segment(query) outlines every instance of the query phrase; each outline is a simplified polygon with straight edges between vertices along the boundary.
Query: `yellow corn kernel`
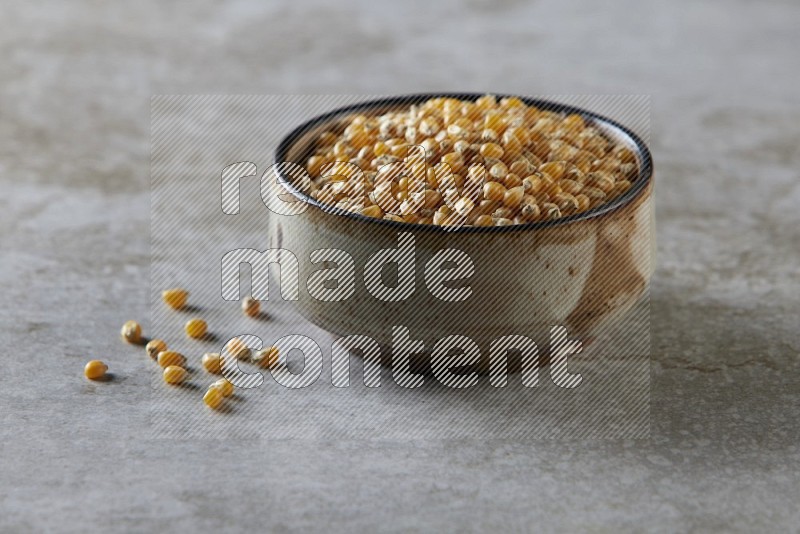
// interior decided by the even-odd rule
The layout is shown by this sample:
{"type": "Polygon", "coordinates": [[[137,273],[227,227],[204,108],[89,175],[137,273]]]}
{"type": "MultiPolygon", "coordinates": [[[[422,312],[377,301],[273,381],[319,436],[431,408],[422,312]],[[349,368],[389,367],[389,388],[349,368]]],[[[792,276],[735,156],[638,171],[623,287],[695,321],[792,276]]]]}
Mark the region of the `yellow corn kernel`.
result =
{"type": "Polygon", "coordinates": [[[585,126],[583,118],[577,114],[572,114],[567,116],[562,123],[562,126],[569,132],[573,135],[577,135],[581,131],[583,130],[585,126]]]}
{"type": "Polygon", "coordinates": [[[538,219],[540,215],[540,207],[536,204],[532,204],[528,203],[523,205],[520,211],[523,218],[530,221],[538,219]]]}
{"type": "Polygon", "coordinates": [[[552,220],[557,219],[561,217],[561,213],[559,208],[556,204],[547,202],[542,204],[541,208],[543,217],[547,220],[552,220]]]}
{"type": "Polygon", "coordinates": [[[274,347],[267,347],[257,352],[255,359],[259,366],[269,369],[273,368],[278,364],[279,358],[279,352],[278,348],[273,346],[274,347]]]}
{"type": "Polygon", "coordinates": [[[467,215],[471,212],[474,207],[474,202],[470,199],[466,197],[462,197],[457,201],[454,206],[454,210],[459,214],[463,216],[467,215]]]}
{"type": "Polygon", "coordinates": [[[504,138],[503,146],[505,151],[504,158],[510,161],[514,161],[521,155],[523,150],[523,146],[517,137],[512,135],[504,138]]]}
{"type": "Polygon", "coordinates": [[[509,172],[518,176],[527,176],[530,172],[532,170],[531,165],[528,160],[524,158],[521,158],[514,161],[509,167],[509,172]]]}
{"type": "Polygon", "coordinates": [[[578,203],[578,211],[581,212],[588,210],[591,204],[590,200],[587,195],[582,193],[575,195],[575,198],[578,203]]]}
{"type": "Polygon", "coordinates": [[[228,341],[225,347],[226,351],[235,358],[247,361],[250,357],[251,353],[250,349],[247,345],[241,338],[235,337],[228,341]]]}
{"type": "Polygon", "coordinates": [[[183,308],[186,304],[188,297],[188,291],[180,288],[173,288],[162,291],[162,301],[170,307],[177,310],[183,308]]]}
{"type": "Polygon", "coordinates": [[[480,151],[481,155],[487,158],[494,158],[498,159],[502,158],[504,153],[504,149],[499,145],[495,143],[486,143],[480,146],[480,151]]]}
{"type": "Polygon", "coordinates": [[[361,214],[369,217],[380,218],[384,216],[383,210],[376,204],[367,207],[361,208],[360,212],[361,214]]]}
{"type": "Polygon", "coordinates": [[[166,383],[174,385],[177,385],[183,382],[186,376],[187,372],[184,368],[176,365],[170,365],[164,369],[163,374],[163,378],[166,383]]]}
{"type": "Polygon", "coordinates": [[[477,217],[473,224],[474,226],[479,227],[484,227],[493,226],[494,222],[491,216],[484,214],[477,217]]]}
{"type": "Polygon", "coordinates": [[[504,205],[512,209],[517,208],[520,204],[524,195],[524,189],[521,185],[507,190],[503,198],[504,205]]]}
{"type": "Polygon", "coordinates": [[[554,180],[560,180],[563,176],[566,170],[565,162],[561,161],[550,161],[540,166],[539,171],[543,173],[547,173],[554,180]]]}
{"type": "Polygon", "coordinates": [[[632,185],[630,181],[626,180],[621,180],[616,182],[613,188],[610,193],[612,197],[620,196],[628,190],[629,190],[632,185]]]}
{"type": "Polygon", "coordinates": [[[498,162],[491,166],[489,170],[489,174],[492,178],[496,180],[501,181],[506,177],[508,173],[508,169],[506,165],[502,162],[498,162]]]}
{"type": "Polygon", "coordinates": [[[159,353],[167,350],[167,345],[163,340],[157,339],[153,339],[146,344],[145,348],[146,352],[151,359],[157,359],[159,353]]]}
{"type": "Polygon", "coordinates": [[[580,193],[583,188],[582,184],[576,181],[568,179],[563,179],[559,181],[559,185],[563,191],[575,195],[580,193]]]}
{"type": "Polygon", "coordinates": [[[543,188],[544,184],[543,180],[539,176],[531,175],[523,179],[523,187],[526,193],[537,193],[543,188]]]}
{"type": "Polygon", "coordinates": [[[218,409],[222,404],[224,396],[220,389],[214,385],[208,388],[208,389],[204,395],[203,400],[206,405],[213,409],[218,409]]]}
{"type": "Polygon", "coordinates": [[[495,226],[508,226],[513,224],[512,220],[508,218],[496,218],[494,222],[495,226]]]}
{"type": "Polygon", "coordinates": [[[566,192],[562,192],[554,196],[553,202],[557,205],[562,213],[572,213],[578,209],[579,205],[577,199],[571,194],[566,192]]]}
{"type": "Polygon", "coordinates": [[[170,366],[181,366],[185,365],[186,359],[183,355],[175,351],[171,351],[167,350],[159,353],[157,359],[158,364],[163,368],[170,366]]]}
{"type": "Polygon", "coordinates": [[[248,296],[242,300],[241,308],[244,314],[251,317],[257,317],[260,312],[260,302],[253,298],[248,296]]]}
{"type": "Polygon", "coordinates": [[[601,189],[594,187],[587,187],[582,190],[582,194],[588,197],[592,204],[605,201],[607,196],[605,192],[601,189]]]}
{"type": "Polygon", "coordinates": [[[634,153],[628,147],[620,146],[614,151],[614,155],[623,163],[631,163],[631,164],[636,162],[636,157],[634,153]]]}
{"type": "Polygon", "coordinates": [[[194,338],[200,338],[204,336],[207,332],[207,324],[204,320],[195,318],[188,321],[185,325],[185,331],[188,336],[194,338]]]}
{"type": "Polygon", "coordinates": [[[506,126],[506,120],[502,112],[493,110],[487,112],[484,118],[483,129],[490,129],[499,134],[505,130],[506,126]]]}
{"type": "Polygon", "coordinates": [[[483,109],[491,109],[496,107],[496,97],[493,95],[487,94],[476,99],[475,104],[478,108],[483,109]]]}
{"type": "Polygon", "coordinates": [[[491,181],[484,184],[483,191],[483,195],[485,199],[493,201],[502,201],[506,192],[505,186],[498,182],[491,181]]]}
{"type": "Polygon", "coordinates": [[[96,380],[102,378],[106,373],[108,368],[106,364],[101,361],[97,360],[93,360],[88,362],[85,366],[84,371],[85,377],[92,380],[96,380]]]}
{"type": "Polygon", "coordinates": [[[615,182],[613,178],[609,173],[601,171],[591,172],[587,177],[587,184],[588,186],[597,188],[603,191],[604,193],[609,194],[614,187],[615,182]]]}
{"type": "Polygon", "coordinates": [[[522,180],[519,176],[513,173],[509,173],[504,179],[504,185],[509,189],[523,185],[522,180]]]}
{"type": "Polygon", "coordinates": [[[121,335],[123,339],[129,343],[138,344],[141,342],[141,326],[136,322],[132,320],[125,322],[121,330],[121,335]]]}
{"type": "Polygon", "coordinates": [[[233,394],[234,388],[233,384],[226,379],[222,378],[215,382],[212,386],[218,388],[223,396],[227,397],[233,394]]]}
{"type": "Polygon", "coordinates": [[[314,155],[309,158],[306,164],[306,168],[308,172],[312,177],[316,177],[320,175],[321,169],[323,165],[328,163],[331,161],[324,156],[314,155]]]}
{"type": "Polygon", "coordinates": [[[215,374],[221,374],[222,370],[222,358],[221,354],[217,353],[205,353],[202,357],[201,361],[204,369],[210,373],[215,374]]]}
{"type": "Polygon", "coordinates": [[[500,104],[502,107],[509,108],[521,107],[522,108],[527,107],[524,103],[520,98],[511,96],[513,97],[506,97],[500,100],[500,104]]]}
{"type": "Polygon", "coordinates": [[[449,165],[451,173],[458,173],[463,169],[464,163],[463,157],[461,153],[457,152],[451,152],[441,157],[441,162],[449,165]]]}

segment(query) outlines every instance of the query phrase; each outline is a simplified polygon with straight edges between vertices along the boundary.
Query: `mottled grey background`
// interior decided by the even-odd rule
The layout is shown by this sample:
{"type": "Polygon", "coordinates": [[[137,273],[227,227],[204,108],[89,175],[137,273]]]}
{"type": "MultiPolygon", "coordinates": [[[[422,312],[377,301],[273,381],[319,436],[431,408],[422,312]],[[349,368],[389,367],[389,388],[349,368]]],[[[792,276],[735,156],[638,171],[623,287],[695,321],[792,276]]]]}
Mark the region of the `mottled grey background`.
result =
{"type": "Polygon", "coordinates": [[[800,4],[790,1],[568,2],[364,3],[138,2],[124,6],[89,2],[4,2],[0,10],[0,238],[2,245],[0,331],[6,361],[0,379],[0,532],[218,530],[225,528],[272,530],[451,530],[692,531],[792,531],[800,524],[798,331],[800,236],[800,102],[798,64],[800,4]],[[658,265],[652,289],[652,425],[650,441],[515,442],[492,439],[457,441],[149,441],[150,362],[120,344],[117,332],[124,319],[146,317],[149,306],[149,101],[153,93],[401,93],[427,90],[490,90],[533,94],[640,93],[652,95],[651,135],[657,179],[658,265]],[[112,383],[87,383],[80,374],[89,358],[106,359],[116,376],[112,383]]]}

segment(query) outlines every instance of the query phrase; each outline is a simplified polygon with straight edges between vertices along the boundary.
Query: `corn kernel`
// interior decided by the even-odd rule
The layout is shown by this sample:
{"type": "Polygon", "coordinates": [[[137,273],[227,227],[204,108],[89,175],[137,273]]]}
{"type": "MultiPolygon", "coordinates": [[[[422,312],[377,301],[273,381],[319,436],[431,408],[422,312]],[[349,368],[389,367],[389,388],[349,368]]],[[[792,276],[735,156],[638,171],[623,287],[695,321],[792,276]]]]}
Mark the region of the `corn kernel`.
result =
{"type": "Polygon", "coordinates": [[[145,348],[146,352],[151,359],[157,359],[159,353],[167,350],[167,345],[163,340],[157,339],[153,339],[146,344],[145,348]]]}
{"type": "Polygon", "coordinates": [[[496,180],[502,180],[506,177],[508,173],[508,169],[506,165],[502,162],[498,162],[489,169],[489,173],[492,178],[496,180]]]}
{"type": "Polygon", "coordinates": [[[257,364],[263,368],[272,369],[278,364],[279,358],[279,353],[278,348],[273,346],[274,347],[267,347],[257,352],[254,359],[257,364]]]}
{"type": "Polygon", "coordinates": [[[486,143],[480,146],[480,154],[487,158],[494,158],[498,159],[502,158],[504,153],[504,149],[499,145],[495,143],[486,143]]]}
{"type": "Polygon", "coordinates": [[[540,172],[545,173],[552,177],[553,180],[560,180],[563,176],[567,167],[563,161],[551,161],[544,164],[539,168],[540,172]]]}
{"type": "Polygon", "coordinates": [[[538,176],[532,175],[523,179],[523,187],[526,193],[535,193],[539,192],[542,188],[544,184],[543,180],[538,176]]]}
{"type": "Polygon", "coordinates": [[[204,395],[203,400],[206,405],[213,409],[217,409],[221,406],[224,399],[222,398],[224,397],[220,389],[214,385],[208,388],[208,389],[204,395]]]}
{"type": "Polygon", "coordinates": [[[188,297],[188,293],[186,290],[179,288],[175,288],[162,291],[162,301],[170,307],[177,310],[183,308],[186,304],[188,297]]]}
{"type": "Polygon", "coordinates": [[[221,374],[222,370],[222,358],[221,354],[217,353],[205,353],[202,357],[201,361],[204,369],[210,373],[215,374],[221,374]]]}
{"type": "Polygon", "coordinates": [[[106,364],[101,361],[97,360],[92,360],[85,365],[84,372],[85,375],[88,379],[95,380],[102,378],[106,373],[108,368],[106,364]]]}
{"type": "Polygon", "coordinates": [[[559,208],[556,204],[552,203],[543,203],[541,208],[545,219],[549,220],[553,220],[561,217],[561,213],[559,208]]]}
{"type": "Polygon", "coordinates": [[[194,338],[200,338],[204,336],[207,332],[207,324],[204,320],[200,319],[190,319],[185,325],[185,331],[188,336],[194,338]]]}
{"type": "Polygon", "coordinates": [[[494,222],[491,216],[483,214],[476,218],[473,224],[477,227],[484,227],[493,226],[494,222]]]}
{"type": "Polygon", "coordinates": [[[212,386],[218,388],[221,394],[225,397],[232,395],[234,391],[234,385],[225,378],[221,378],[215,382],[212,386]]]}
{"type": "Polygon", "coordinates": [[[614,197],[621,195],[626,192],[630,188],[632,184],[627,180],[623,180],[616,182],[611,192],[611,196],[614,197]]]}
{"type": "Polygon", "coordinates": [[[520,204],[524,195],[524,189],[521,185],[507,190],[503,198],[503,203],[508,207],[513,209],[517,208],[520,204]]]}
{"type": "Polygon", "coordinates": [[[235,337],[228,341],[225,347],[226,351],[235,358],[245,361],[249,359],[251,355],[251,350],[247,345],[241,338],[235,337]]]}
{"type": "Polygon", "coordinates": [[[492,181],[484,184],[483,191],[483,195],[485,199],[495,201],[502,201],[506,192],[505,186],[498,182],[492,181]]]}
{"type": "Polygon", "coordinates": [[[590,200],[587,195],[582,193],[575,195],[575,198],[578,203],[578,211],[581,212],[588,210],[591,204],[590,200]]]}
{"type": "Polygon", "coordinates": [[[260,302],[252,297],[247,297],[242,300],[241,307],[244,314],[251,317],[257,317],[260,312],[260,302]]]}
{"type": "Polygon", "coordinates": [[[441,161],[449,166],[452,173],[457,173],[461,171],[464,165],[463,157],[460,153],[456,152],[451,152],[442,156],[441,161]]]}
{"type": "Polygon", "coordinates": [[[125,322],[121,330],[121,335],[123,339],[129,343],[138,344],[141,342],[141,326],[136,322],[132,320],[125,322]]]}
{"type": "Polygon", "coordinates": [[[559,181],[559,185],[563,191],[574,195],[580,193],[583,187],[579,182],[573,180],[567,179],[563,179],[559,181]]]}
{"type": "Polygon", "coordinates": [[[183,355],[175,351],[171,351],[167,350],[159,353],[157,359],[158,364],[163,368],[170,366],[181,366],[185,365],[186,359],[183,355]]]}
{"type": "Polygon", "coordinates": [[[163,378],[166,383],[173,385],[177,385],[183,382],[186,376],[187,372],[184,368],[174,365],[170,365],[165,368],[163,372],[163,378]]]}
{"type": "Polygon", "coordinates": [[[465,216],[471,212],[474,207],[474,202],[470,199],[466,197],[462,197],[455,203],[454,210],[460,215],[465,216]]]}
{"type": "Polygon", "coordinates": [[[370,217],[381,218],[383,215],[383,210],[376,204],[367,207],[361,208],[360,213],[363,215],[370,217]]]}
{"type": "Polygon", "coordinates": [[[523,185],[522,180],[519,176],[513,173],[509,173],[504,179],[504,185],[509,189],[523,185]]]}
{"type": "Polygon", "coordinates": [[[520,211],[522,217],[526,220],[535,220],[539,218],[540,214],[540,207],[536,204],[525,204],[520,211]]]}

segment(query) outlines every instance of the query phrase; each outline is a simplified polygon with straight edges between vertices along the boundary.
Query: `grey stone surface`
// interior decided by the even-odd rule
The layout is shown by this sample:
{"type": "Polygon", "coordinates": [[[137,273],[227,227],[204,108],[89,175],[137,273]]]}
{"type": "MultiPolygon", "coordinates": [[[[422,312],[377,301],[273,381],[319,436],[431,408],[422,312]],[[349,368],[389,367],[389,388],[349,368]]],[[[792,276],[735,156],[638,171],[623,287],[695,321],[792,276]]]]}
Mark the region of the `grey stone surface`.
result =
{"type": "Polygon", "coordinates": [[[2,8],[0,80],[0,234],[2,241],[0,333],[5,352],[0,390],[0,532],[220,530],[480,531],[494,529],[560,531],[797,531],[800,522],[798,465],[800,260],[800,103],[797,61],[799,4],[789,1],[745,2],[508,2],[358,4],[215,2],[176,3],[6,2],[2,8]],[[531,94],[588,93],[652,94],[652,144],[657,176],[658,266],[652,289],[652,427],[649,441],[619,441],[383,440],[150,440],[150,365],[121,347],[116,333],[124,320],[149,314],[149,97],[156,93],[401,93],[427,90],[485,90],[531,94]],[[111,363],[115,380],[97,384],[85,382],[80,369],[91,356],[111,363]]]}

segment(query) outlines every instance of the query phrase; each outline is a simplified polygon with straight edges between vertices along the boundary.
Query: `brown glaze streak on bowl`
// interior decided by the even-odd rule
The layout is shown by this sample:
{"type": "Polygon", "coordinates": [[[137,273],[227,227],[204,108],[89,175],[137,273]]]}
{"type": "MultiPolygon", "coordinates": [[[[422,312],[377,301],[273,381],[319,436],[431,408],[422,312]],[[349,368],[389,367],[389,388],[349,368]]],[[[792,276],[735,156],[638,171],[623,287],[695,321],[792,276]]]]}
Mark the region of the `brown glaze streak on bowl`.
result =
{"type": "MultiPolygon", "coordinates": [[[[401,223],[362,216],[319,204],[295,189],[289,192],[311,204],[302,215],[270,217],[270,246],[293,251],[300,263],[300,298],[296,304],[300,313],[313,323],[340,336],[358,334],[371,336],[384,347],[391,347],[391,326],[407,326],[413,339],[422,339],[429,350],[439,338],[458,333],[476,340],[482,351],[481,370],[486,370],[490,341],[504,335],[525,335],[535,340],[540,347],[547,347],[550,326],[565,325],[570,335],[586,342],[623,317],[645,292],[653,270],[654,228],[651,156],[646,146],[635,134],[613,121],[586,111],[550,102],[522,98],[527,103],[545,109],[577,113],[635,151],[640,174],[629,191],[613,201],[588,212],[552,221],[502,227],[445,229],[437,226],[401,223]],[[396,248],[400,231],[414,235],[416,255],[416,289],[407,301],[385,303],[368,294],[361,275],[368,257],[381,248],[396,248]],[[307,254],[319,248],[335,248],[347,251],[355,260],[357,276],[355,295],[343,302],[319,302],[309,295],[303,282],[318,267],[310,264],[307,254]],[[440,248],[459,248],[468,254],[475,264],[475,274],[468,280],[473,295],[464,302],[445,302],[431,296],[424,282],[424,265],[440,248]]],[[[300,126],[282,142],[275,156],[278,162],[303,162],[311,142],[322,131],[356,113],[379,113],[438,96],[474,99],[482,95],[416,95],[366,103],[337,110],[300,126]]],[[[427,356],[421,355],[415,365],[423,367],[427,356]]]]}

